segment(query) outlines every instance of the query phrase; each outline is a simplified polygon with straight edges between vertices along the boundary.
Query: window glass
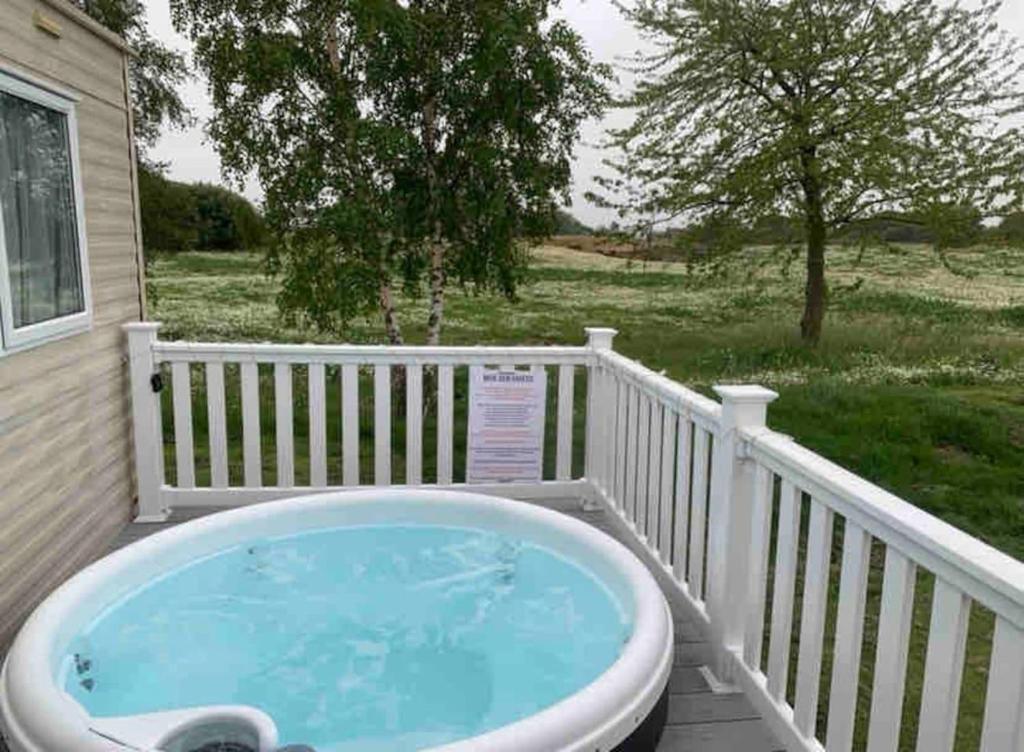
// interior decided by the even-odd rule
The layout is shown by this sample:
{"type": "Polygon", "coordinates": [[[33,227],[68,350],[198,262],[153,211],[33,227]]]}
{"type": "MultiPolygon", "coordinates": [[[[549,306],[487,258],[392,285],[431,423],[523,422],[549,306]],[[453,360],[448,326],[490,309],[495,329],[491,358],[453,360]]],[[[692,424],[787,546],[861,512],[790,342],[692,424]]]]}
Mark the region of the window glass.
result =
{"type": "Polygon", "coordinates": [[[9,277],[12,323],[15,329],[85,311],[85,306],[67,115],[0,90],[0,211],[9,277]]]}

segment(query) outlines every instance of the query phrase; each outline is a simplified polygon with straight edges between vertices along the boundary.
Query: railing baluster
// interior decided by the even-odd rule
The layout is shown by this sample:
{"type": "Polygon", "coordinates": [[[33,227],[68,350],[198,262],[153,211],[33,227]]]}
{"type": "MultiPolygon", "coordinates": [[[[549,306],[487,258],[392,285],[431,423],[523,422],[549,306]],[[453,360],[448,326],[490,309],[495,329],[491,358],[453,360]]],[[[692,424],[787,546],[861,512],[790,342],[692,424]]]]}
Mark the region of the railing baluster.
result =
{"type": "Polygon", "coordinates": [[[913,622],[913,613],[916,578],[916,565],[894,548],[888,545],[886,550],[882,597],[880,611],[867,748],[869,752],[897,752],[899,742],[911,627],[913,622]]]}
{"type": "Polygon", "coordinates": [[[771,532],[773,479],[772,474],[764,465],[758,465],[755,473],[749,562],[750,566],[745,613],[746,617],[744,639],[744,660],[747,666],[756,671],[760,670],[762,656],[767,576],[771,532]]]}
{"type": "Polygon", "coordinates": [[[282,487],[294,487],[294,439],[292,381],[292,371],[290,363],[279,363],[274,365],[275,389],[275,421],[277,472],[277,486],[282,487]]]}
{"type": "Polygon", "coordinates": [[[785,479],[781,483],[771,619],[769,653],[767,667],[767,689],[772,698],[780,702],[784,701],[789,678],[791,636],[794,611],[794,596],[797,566],[801,510],[801,491],[785,479]]]}
{"type": "Polygon", "coordinates": [[[391,485],[391,370],[389,365],[377,365],[374,369],[374,432],[375,442],[374,457],[375,465],[374,484],[380,486],[391,485]]]}
{"type": "Polygon", "coordinates": [[[325,367],[323,363],[309,363],[308,369],[309,451],[310,473],[310,485],[314,487],[322,487],[327,485],[326,456],[326,410],[325,387],[325,367]]]}
{"type": "Polygon", "coordinates": [[[637,533],[646,539],[646,528],[648,509],[648,474],[650,429],[651,403],[646,393],[641,390],[638,409],[637,466],[636,512],[635,517],[637,533]]]}
{"type": "MultiPolygon", "coordinates": [[[[546,422],[546,413],[547,375],[546,368],[542,365],[534,365],[530,367],[530,371],[536,383],[543,383],[545,386],[545,395],[544,404],[545,416],[541,423],[542,427],[538,451],[538,463],[540,470],[540,481],[544,481],[544,460],[545,444],[546,422]]],[[[464,477],[468,477],[469,471],[469,453],[467,449],[465,454],[464,463],[464,477]]],[[[595,452],[595,460],[600,459],[595,452]]],[[[454,410],[454,396],[453,398],[453,412],[454,410]]],[[[599,415],[604,411],[599,411],[599,415]]]]}
{"type": "Polygon", "coordinates": [[[834,515],[832,510],[812,499],[809,525],[798,660],[794,720],[798,729],[806,736],[815,735],[827,601],[833,532],[834,515]]]}
{"type": "Polygon", "coordinates": [[[691,477],[693,424],[688,415],[684,413],[679,415],[678,426],[675,495],[674,508],[672,564],[674,577],[680,582],[685,583],[687,578],[687,568],[688,536],[691,501],[691,477]]]}
{"type": "Polygon", "coordinates": [[[848,752],[852,749],[858,684],[860,669],[871,538],[864,530],[847,519],[845,524],[842,562],[828,716],[826,749],[830,752],[848,752]]]}
{"type": "Polygon", "coordinates": [[[244,478],[245,487],[260,487],[262,483],[261,432],[260,424],[259,379],[258,365],[254,362],[245,362],[240,365],[242,410],[244,478]]]}
{"type": "Polygon", "coordinates": [[[420,364],[411,364],[406,367],[406,455],[405,459],[406,471],[405,481],[407,485],[420,485],[422,481],[422,408],[423,404],[422,397],[423,370],[420,364]]]}
{"type": "Polygon", "coordinates": [[[657,546],[657,526],[660,515],[659,505],[661,496],[660,480],[661,476],[660,462],[662,450],[662,432],[663,422],[662,407],[660,403],[652,401],[650,405],[650,436],[649,441],[647,482],[646,486],[648,503],[644,531],[650,549],[655,550],[657,546]]]}
{"type": "Polygon", "coordinates": [[[671,537],[672,531],[673,485],[675,466],[676,425],[677,417],[675,412],[666,406],[664,412],[662,439],[661,472],[660,516],[658,522],[658,535],[657,546],[662,563],[671,564],[671,537]]]}
{"type": "Polygon", "coordinates": [[[600,492],[610,494],[613,475],[611,466],[609,462],[609,445],[612,441],[615,407],[611,392],[612,385],[610,372],[605,366],[597,366],[599,397],[601,408],[598,412],[598,425],[595,437],[597,443],[596,454],[596,468],[595,485],[600,492]]]}
{"type": "Polygon", "coordinates": [[[194,444],[192,420],[192,403],[190,369],[190,364],[186,362],[175,362],[171,364],[173,404],[173,417],[175,444],[177,488],[195,488],[194,444]]]}
{"type": "Polygon", "coordinates": [[[691,495],[691,512],[689,550],[688,583],[691,595],[698,600],[704,600],[704,574],[708,493],[709,456],[710,452],[710,437],[707,431],[701,427],[695,425],[695,430],[691,495]]]}
{"type": "Polygon", "coordinates": [[[995,624],[981,743],[981,752],[1019,752],[1024,746],[1024,632],[1001,617],[997,617],[995,624]]]}
{"type": "Polygon", "coordinates": [[[603,449],[602,458],[604,469],[604,484],[603,491],[609,498],[613,498],[616,479],[616,458],[615,451],[616,441],[619,431],[617,426],[618,406],[618,387],[613,368],[604,368],[605,378],[604,398],[607,406],[603,412],[605,416],[601,440],[603,449]]]}
{"type": "Polygon", "coordinates": [[[614,453],[610,460],[614,468],[614,502],[617,509],[621,511],[625,510],[626,486],[626,460],[628,437],[628,409],[629,387],[624,381],[616,379],[616,425],[614,447],[614,453]]]}
{"type": "Polygon", "coordinates": [[[224,368],[222,362],[210,362],[205,365],[207,396],[208,430],[210,449],[211,475],[211,487],[216,488],[225,488],[228,484],[227,439],[225,400],[224,368]]]}
{"type": "Polygon", "coordinates": [[[574,384],[575,367],[571,365],[561,365],[558,370],[557,435],[556,466],[556,480],[568,480],[571,475],[573,416],[574,384]]]}
{"type": "Polygon", "coordinates": [[[629,385],[629,408],[625,463],[626,479],[624,506],[627,520],[635,526],[636,522],[637,503],[636,499],[638,470],[637,465],[639,429],[639,389],[634,385],[629,385]]]}
{"type": "Polygon", "coordinates": [[[970,607],[970,601],[962,591],[936,575],[934,588],[919,719],[916,752],[950,752],[954,745],[970,607]]]}
{"type": "Polygon", "coordinates": [[[343,485],[353,486],[360,484],[360,445],[359,422],[359,369],[357,364],[344,364],[341,369],[341,389],[342,449],[343,485]]]}
{"type": "Polygon", "coordinates": [[[452,484],[454,400],[453,367],[448,365],[442,365],[437,368],[438,385],[437,418],[437,483],[441,485],[452,484]]]}

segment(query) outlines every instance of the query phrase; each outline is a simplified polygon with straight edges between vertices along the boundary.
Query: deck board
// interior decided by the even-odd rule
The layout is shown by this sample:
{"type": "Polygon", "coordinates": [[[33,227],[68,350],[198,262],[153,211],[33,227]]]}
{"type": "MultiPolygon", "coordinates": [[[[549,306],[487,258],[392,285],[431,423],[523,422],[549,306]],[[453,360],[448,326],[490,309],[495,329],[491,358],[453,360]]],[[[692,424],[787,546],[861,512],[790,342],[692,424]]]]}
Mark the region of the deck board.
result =
{"type": "MultiPolygon", "coordinates": [[[[668,723],[656,752],[786,752],[777,740],[744,695],[713,693],[700,670],[710,659],[710,648],[696,623],[686,615],[676,599],[668,597],[675,619],[676,644],[673,669],[669,684],[670,693],[668,723]]],[[[191,508],[176,511],[168,523],[132,524],[124,529],[113,545],[113,549],[132,543],[154,533],[219,510],[208,508],[191,508]]],[[[578,502],[567,500],[552,506],[600,529],[631,547],[635,547],[635,543],[626,539],[620,524],[605,511],[584,511],[577,508],[578,502]]]]}

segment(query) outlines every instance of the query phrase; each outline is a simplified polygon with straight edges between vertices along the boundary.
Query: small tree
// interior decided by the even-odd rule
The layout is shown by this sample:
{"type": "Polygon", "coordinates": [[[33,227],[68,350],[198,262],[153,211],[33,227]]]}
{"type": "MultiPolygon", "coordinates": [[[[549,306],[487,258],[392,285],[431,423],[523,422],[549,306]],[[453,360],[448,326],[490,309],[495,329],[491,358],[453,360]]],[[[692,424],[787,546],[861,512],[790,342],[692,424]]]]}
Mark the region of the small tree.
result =
{"type": "Polygon", "coordinates": [[[543,238],[553,226],[556,207],[567,199],[572,151],[581,122],[602,110],[606,70],[593,62],[576,34],[563,22],[548,17],[557,0],[292,0],[171,0],[177,26],[196,42],[196,60],[209,79],[215,113],[209,128],[227,170],[236,176],[255,171],[265,191],[268,221],[278,236],[272,260],[283,273],[282,308],[327,330],[341,332],[353,317],[380,308],[390,342],[402,342],[393,291],[396,282],[417,291],[425,281],[430,294],[427,343],[439,342],[448,279],[513,295],[526,257],[517,240],[543,238]]]}
{"type": "Polygon", "coordinates": [[[806,291],[800,333],[812,344],[820,338],[826,303],[825,259],[828,236],[870,217],[876,220],[888,214],[926,216],[929,225],[962,224],[966,206],[992,216],[1022,202],[1024,132],[1003,119],[1023,106],[1017,42],[1000,33],[995,21],[999,0],[984,0],[976,10],[924,0],[641,0],[623,13],[658,45],[655,53],[638,56],[638,85],[623,104],[638,111],[633,126],[611,133],[611,143],[624,155],[609,162],[618,175],[600,180],[605,193],[595,199],[643,222],[730,216],[748,227],[773,216],[799,217],[806,250],[806,291]]]}

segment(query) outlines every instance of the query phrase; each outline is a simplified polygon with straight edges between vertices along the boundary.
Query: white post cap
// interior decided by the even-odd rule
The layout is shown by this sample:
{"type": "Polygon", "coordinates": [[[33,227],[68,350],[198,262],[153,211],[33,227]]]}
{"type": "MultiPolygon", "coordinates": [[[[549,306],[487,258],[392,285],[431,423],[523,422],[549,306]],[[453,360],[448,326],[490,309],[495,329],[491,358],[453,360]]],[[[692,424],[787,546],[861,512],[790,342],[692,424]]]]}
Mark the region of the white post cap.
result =
{"type": "Polygon", "coordinates": [[[774,391],[758,385],[715,385],[712,389],[725,401],[740,404],[767,404],[778,398],[778,393],[774,391]]]}
{"type": "Polygon", "coordinates": [[[154,332],[163,326],[161,322],[143,321],[139,321],[137,322],[129,322],[122,325],[123,331],[130,332],[154,332]]]}
{"type": "Polygon", "coordinates": [[[613,338],[617,335],[618,331],[614,328],[592,327],[586,327],[585,332],[587,336],[587,343],[589,347],[596,349],[612,349],[613,338]]]}

